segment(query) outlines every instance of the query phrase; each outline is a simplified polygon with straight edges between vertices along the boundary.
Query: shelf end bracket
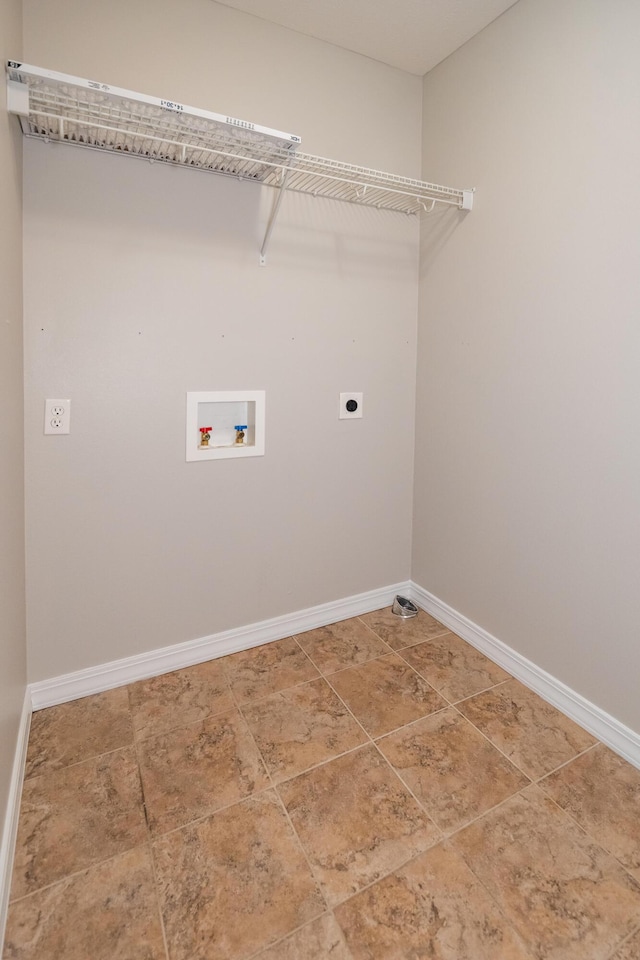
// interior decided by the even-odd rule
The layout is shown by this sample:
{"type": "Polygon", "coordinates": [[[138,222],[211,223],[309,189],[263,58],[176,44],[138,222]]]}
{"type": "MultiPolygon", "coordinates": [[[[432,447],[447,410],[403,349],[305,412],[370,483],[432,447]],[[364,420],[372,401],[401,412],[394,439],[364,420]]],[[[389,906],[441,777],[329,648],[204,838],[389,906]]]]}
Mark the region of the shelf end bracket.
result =
{"type": "Polygon", "coordinates": [[[259,262],[260,266],[266,266],[266,254],[270,239],[280,207],[289,173],[289,169],[284,169],[281,183],[278,188],[278,194],[273,207],[269,220],[260,253],[259,262]]]}
{"type": "Polygon", "coordinates": [[[25,118],[29,117],[29,88],[27,84],[9,79],[7,79],[7,106],[8,112],[19,116],[25,118]]]}
{"type": "Polygon", "coordinates": [[[463,197],[461,205],[461,209],[469,211],[473,209],[473,204],[474,198],[475,188],[463,190],[463,197]]]}

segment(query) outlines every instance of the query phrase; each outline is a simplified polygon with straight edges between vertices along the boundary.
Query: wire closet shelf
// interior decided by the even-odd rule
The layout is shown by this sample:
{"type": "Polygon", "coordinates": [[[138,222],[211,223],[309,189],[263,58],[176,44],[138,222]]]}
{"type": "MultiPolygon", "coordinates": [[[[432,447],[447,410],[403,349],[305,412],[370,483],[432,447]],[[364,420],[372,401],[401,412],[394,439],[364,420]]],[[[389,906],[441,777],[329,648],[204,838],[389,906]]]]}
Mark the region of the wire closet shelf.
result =
{"type": "MultiPolygon", "coordinates": [[[[437,203],[471,211],[474,191],[447,187],[299,152],[300,137],[234,118],[108,85],[10,60],[7,64],[8,110],[18,116],[26,137],[59,142],[217,173],[280,188],[278,205],[284,189],[409,214],[429,213],[437,203]]],[[[277,208],[267,230],[266,246],[277,208]]]]}

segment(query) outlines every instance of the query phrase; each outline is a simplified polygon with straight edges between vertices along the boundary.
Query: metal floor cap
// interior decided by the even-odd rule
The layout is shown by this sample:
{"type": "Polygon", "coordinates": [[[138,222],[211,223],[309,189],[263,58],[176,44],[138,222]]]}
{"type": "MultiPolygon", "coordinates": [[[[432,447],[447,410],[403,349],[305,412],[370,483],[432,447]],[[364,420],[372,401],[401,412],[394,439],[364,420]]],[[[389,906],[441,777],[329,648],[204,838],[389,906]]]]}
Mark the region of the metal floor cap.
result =
{"type": "Polygon", "coordinates": [[[392,607],[392,613],[402,618],[408,619],[414,617],[418,614],[418,608],[412,601],[399,595],[397,595],[394,600],[392,607]]]}

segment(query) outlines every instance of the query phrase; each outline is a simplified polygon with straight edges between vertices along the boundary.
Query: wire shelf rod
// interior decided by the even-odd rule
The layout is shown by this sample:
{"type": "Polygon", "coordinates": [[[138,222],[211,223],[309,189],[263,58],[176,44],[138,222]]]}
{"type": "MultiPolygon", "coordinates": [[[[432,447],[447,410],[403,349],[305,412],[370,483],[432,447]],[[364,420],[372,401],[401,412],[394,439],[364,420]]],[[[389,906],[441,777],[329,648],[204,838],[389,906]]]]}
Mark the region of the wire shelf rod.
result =
{"type": "MultiPolygon", "coordinates": [[[[150,148],[145,148],[145,143],[178,150],[191,147],[209,155],[224,157],[239,163],[256,165],[290,173],[286,188],[305,193],[315,192],[325,196],[330,184],[335,184],[337,192],[342,185],[366,191],[359,197],[355,196],[349,201],[377,207],[378,202],[373,199],[377,191],[411,198],[417,201],[426,200],[457,206],[461,205],[463,191],[456,191],[430,184],[396,178],[402,186],[390,186],[397,181],[389,174],[389,184],[373,184],[329,171],[360,172],[367,168],[350,167],[345,164],[331,163],[328,170],[323,169],[320,158],[297,154],[288,157],[286,162],[282,160],[257,159],[217,147],[186,144],[182,141],[145,133],[128,135],[135,141],[143,140],[136,150],[132,144],[120,147],[103,144],[104,149],[120,153],[140,153],[158,160],[165,160],[163,156],[153,155],[150,148]],[[431,194],[441,189],[445,195],[435,197],[431,194]],[[423,186],[421,191],[408,189],[409,183],[412,187],[423,186]],[[305,169],[304,165],[309,159],[313,169],[305,169]]],[[[128,134],[118,127],[103,123],[87,123],[84,136],[67,128],[67,133],[59,138],[61,142],[77,142],[91,144],[86,138],[99,139],[92,131],[102,131],[107,134],[128,134]]],[[[60,122],[64,119],[55,114],[38,112],[30,123],[43,126],[42,119],[60,122]]],[[[180,165],[181,161],[176,157],[172,156],[165,159],[180,165]]],[[[49,138],[55,139],[50,131],[49,138]]],[[[189,165],[188,161],[181,165],[189,165]]]]}

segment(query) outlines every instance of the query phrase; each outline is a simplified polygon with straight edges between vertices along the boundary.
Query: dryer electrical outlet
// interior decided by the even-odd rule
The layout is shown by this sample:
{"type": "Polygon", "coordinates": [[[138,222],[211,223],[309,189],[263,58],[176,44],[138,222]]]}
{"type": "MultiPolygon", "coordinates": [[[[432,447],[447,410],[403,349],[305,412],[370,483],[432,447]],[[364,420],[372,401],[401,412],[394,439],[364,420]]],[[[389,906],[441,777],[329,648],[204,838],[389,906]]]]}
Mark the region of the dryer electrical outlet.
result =
{"type": "Polygon", "coordinates": [[[347,392],[340,394],[340,398],[339,419],[354,419],[363,417],[363,392],[347,392]]]}

